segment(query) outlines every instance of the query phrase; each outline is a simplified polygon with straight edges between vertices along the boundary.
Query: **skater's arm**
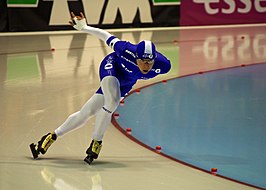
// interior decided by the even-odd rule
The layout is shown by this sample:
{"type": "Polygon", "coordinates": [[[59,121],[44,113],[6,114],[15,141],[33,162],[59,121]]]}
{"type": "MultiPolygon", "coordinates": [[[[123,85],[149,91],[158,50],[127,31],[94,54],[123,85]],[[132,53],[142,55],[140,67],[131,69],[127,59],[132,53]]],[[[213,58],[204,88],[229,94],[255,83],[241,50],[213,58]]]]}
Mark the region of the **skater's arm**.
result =
{"type": "Polygon", "coordinates": [[[100,39],[105,42],[112,36],[110,33],[104,30],[98,28],[92,27],[87,25],[87,26],[84,27],[81,31],[88,33],[91,35],[96,37],[100,39]]]}
{"type": "Polygon", "coordinates": [[[114,45],[117,41],[121,41],[119,39],[113,36],[113,35],[106,31],[98,28],[92,27],[87,25],[85,15],[84,17],[83,13],[80,13],[81,16],[76,16],[72,11],[71,14],[72,19],[69,23],[76,29],[80,31],[86,32],[87,33],[98,38],[99,39],[107,43],[107,45],[114,49],[114,45]]]}

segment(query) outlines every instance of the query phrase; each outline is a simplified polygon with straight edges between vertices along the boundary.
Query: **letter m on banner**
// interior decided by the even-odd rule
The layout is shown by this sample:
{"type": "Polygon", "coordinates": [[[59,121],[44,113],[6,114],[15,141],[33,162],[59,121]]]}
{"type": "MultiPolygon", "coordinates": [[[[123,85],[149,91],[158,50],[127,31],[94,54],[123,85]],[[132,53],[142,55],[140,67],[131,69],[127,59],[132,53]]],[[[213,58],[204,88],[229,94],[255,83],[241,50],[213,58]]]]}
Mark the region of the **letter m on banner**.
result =
{"type": "Polygon", "coordinates": [[[8,0],[7,3],[8,3],[8,7],[37,7],[38,5],[38,1],[40,0],[8,0]]]}

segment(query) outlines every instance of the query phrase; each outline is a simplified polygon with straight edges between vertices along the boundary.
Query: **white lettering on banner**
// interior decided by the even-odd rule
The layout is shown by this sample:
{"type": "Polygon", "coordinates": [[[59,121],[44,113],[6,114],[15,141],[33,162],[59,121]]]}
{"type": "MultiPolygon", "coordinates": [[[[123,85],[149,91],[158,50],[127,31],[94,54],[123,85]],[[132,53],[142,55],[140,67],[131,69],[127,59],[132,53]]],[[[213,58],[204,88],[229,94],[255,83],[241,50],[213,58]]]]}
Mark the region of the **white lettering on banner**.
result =
{"type": "Polygon", "coordinates": [[[105,0],[84,0],[82,1],[85,14],[88,24],[99,24],[101,14],[104,4],[105,0]]]}
{"type": "Polygon", "coordinates": [[[152,22],[151,9],[150,5],[149,0],[126,0],[128,1],[122,0],[109,0],[107,6],[103,22],[103,24],[111,24],[115,21],[118,11],[120,11],[122,18],[122,23],[132,23],[135,17],[138,10],[139,10],[140,16],[140,21],[143,22],[152,22]]]}
{"type": "Polygon", "coordinates": [[[261,4],[261,2],[266,2],[266,0],[256,0],[255,3],[255,7],[258,12],[262,13],[266,12],[266,7],[262,7],[261,4]]]}
{"type": "Polygon", "coordinates": [[[52,7],[50,21],[49,25],[66,25],[67,21],[70,20],[70,15],[68,7],[68,0],[55,0],[52,7]]]}
{"type": "Polygon", "coordinates": [[[198,3],[203,3],[204,5],[204,7],[207,13],[210,14],[217,14],[219,11],[220,10],[211,8],[210,4],[213,3],[219,3],[219,0],[193,0],[193,2],[198,3]]]}
{"type": "Polygon", "coordinates": [[[222,12],[226,14],[230,14],[234,12],[235,10],[236,4],[232,1],[234,0],[224,0],[229,6],[229,8],[228,9],[224,9],[223,7],[222,12]]]}
{"type": "MultiPolygon", "coordinates": [[[[144,23],[152,23],[153,21],[151,14],[151,8],[148,0],[109,0],[106,9],[104,17],[103,24],[113,24],[116,18],[118,11],[120,11],[122,18],[122,23],[132,23],[138,11],[140,15],[140,21],[144,23]]],[[[66,25],[66,24],[70,17],[69,12],[68,4],[67,2],[71,0],[54,0],[49,25],[66,25]]],[[[105,0],[83,0],[84,13],[86,16],[88,24],[99,24],[99,23],[105,0]]]]}
{"type": "Polygon", "coordinates": [[[212,62],[216,62],[221,60],[224,61],[232,61],[236,60],[245,61],[249,61],[254,54],[256,59],[266,59],[266,34],[256,34],[253,39],[247,34],[243,34],[235,37],[231,35],[222,36],[220,40],[215,36],[211,36],[207,38],[201,46],[196,46],[192,48],[192,53],[202,53],[207,61],[212,62]]]}
{"type": "Polygon", "coordinates": [[[254,2],[254,7],[257,12],[260,13],[265,13],[266,11],[266,7],[264,7],[262,6],[262,2],[266,2],[266,0],[241,0],[239,1],[243,4],[243,8],[239,7],[238,8],[235,0],[193,0],[194,3],[203,4],[204,4],[204,8],[207,13],[211,15],[217,14],[221,12],[225,14],[232,14],[236,12],[243,14],[249,13],[253,7],[252,7],[254,2]],[[215,4],[220,3],[223,2],[227,4],[228,6],[228,8],[221,8],[221,6],[216,6],[220,8],[213,8],[212,5],[215,4]]]}
{"type": "Polygon", "coordinates": [[[251,11],[252,6],[252,2],[249,0],[241,0],[241,2],[245,4],[245,7],[243,8],[238,8],[238,12],[241,13],[247,13],[251,11]]]}

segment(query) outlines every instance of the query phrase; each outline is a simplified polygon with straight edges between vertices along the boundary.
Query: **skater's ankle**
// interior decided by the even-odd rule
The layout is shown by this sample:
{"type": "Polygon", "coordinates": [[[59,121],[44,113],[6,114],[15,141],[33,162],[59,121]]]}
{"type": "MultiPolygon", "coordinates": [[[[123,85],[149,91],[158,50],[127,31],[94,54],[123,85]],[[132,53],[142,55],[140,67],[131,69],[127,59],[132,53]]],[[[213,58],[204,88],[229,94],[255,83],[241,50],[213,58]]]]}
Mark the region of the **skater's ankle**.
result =
{"type": "Polygon", "coordinates": [[[55,132],[54,130],[52,133],[51,131],[52,139],[55,140],[56,140],[58,136],[55,132]]]}
{"type": "Polygon", "coordinates": [[[102,140],[98,140],[94,139],[91,141],[96,141],[97,143],[102,144],[102,140]]]}

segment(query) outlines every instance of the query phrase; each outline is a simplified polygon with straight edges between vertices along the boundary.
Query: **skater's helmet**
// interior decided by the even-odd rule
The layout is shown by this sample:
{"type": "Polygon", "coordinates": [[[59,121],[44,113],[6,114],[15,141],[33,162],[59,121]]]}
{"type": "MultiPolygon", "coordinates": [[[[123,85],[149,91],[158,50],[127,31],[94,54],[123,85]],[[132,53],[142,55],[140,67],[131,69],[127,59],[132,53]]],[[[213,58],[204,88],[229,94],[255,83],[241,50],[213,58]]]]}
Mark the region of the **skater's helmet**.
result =
{"type": "Polygon", "coordinates": [[[156,57],[157,56],[156,51],[155,45],[150,41],[144,40],[145,41],[141,41],[137,46],[136,53],[137,59],[146,60],[154,60],[156,57]]]}

